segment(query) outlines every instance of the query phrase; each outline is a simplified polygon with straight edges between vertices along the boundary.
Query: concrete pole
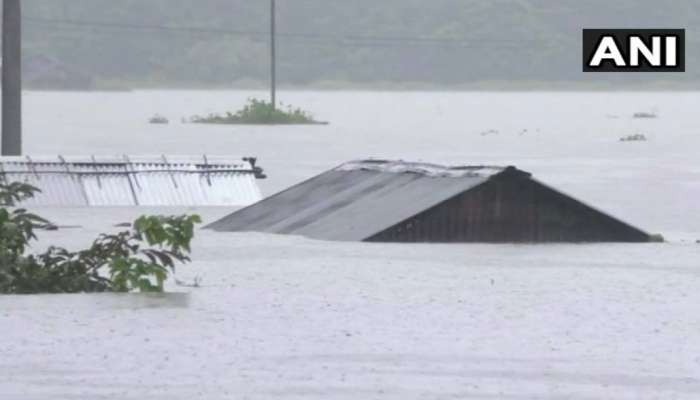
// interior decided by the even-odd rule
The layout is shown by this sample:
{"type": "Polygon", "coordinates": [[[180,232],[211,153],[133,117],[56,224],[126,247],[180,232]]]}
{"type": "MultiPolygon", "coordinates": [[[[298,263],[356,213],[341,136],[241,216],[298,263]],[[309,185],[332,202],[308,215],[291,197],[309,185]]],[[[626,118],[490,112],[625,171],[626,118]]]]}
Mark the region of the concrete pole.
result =
{"type": "Polygon", "coordinates": [[[2,136],[1,145],[2,155],[9,156],[17,156],[22,154],[22,116],[21,37],[21,11],[20,0],[3,0],[2,62],[2,136]]]}
{"type": "Polygon", "coordinates": [[[270,78],[271,90],[271,102],[273,110],[276,108],[276,79],[277,81],[276,72],[276,0],[271,0],[270,11],[271,12],[270,19],[270,32],[271,40],[270,38],[271,66],[271,74],[270,78]]]}

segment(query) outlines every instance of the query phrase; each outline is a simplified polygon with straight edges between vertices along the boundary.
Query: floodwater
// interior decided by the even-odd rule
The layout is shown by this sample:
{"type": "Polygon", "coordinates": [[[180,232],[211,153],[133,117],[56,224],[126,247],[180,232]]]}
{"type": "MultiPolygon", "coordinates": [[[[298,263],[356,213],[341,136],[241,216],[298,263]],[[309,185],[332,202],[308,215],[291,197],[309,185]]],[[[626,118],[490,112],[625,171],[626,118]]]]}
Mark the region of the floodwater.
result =
{"type": "MultiPolygon", "coordinates": [[[[271,398],[376,399],[694,399],[700,391],[700,247],[695,241],[700,239],[700,119],[696,118],[700,93],[557,93],[281,92],[281,101],[310,110],[330,126],[287,127],[205,126],[180,123],[184,116],[237,109],[251,96],[264,96],[263,92],[139,91],[119,93],[27,93],[25,99],[25,147],[28,154],[204,154],[258,156],[270,178],[260,184],[268,195],[350,159],[377,157],[455,164],[510,164],[531,172],[538,179],[651,232],[664,234],[670,243],[634,245],[396,245],[322,242],[295,237],[198,231],[192,264],[178,269],[178,278],[186,283],[200,277],[202,288],[170,287],[174,295],[155,298],[136,296],[37,296],[0,298],[0,399],[267,399],[271,398]],[[157,113],[172,119],[170,125],[147,125],[147,119],[157,113]],[[634,119],[633,113],[656,111],[658,119],[634,119]],[[646,141],[619,141],[635,133],[645,135],[646,141]]],[[[58,224],[77,227],[43,234],[37,249],[47,245],[84,246],[97,235],[142,213],[198,212],[209,222],[232,211],[224,208],[188,209],[37,209],[58,224]]]]}
{"type": "Polygon", "coordinates": [[[700,93],[467,93],[415,92],[282,92],[281,101],[313,111],[318,119],[330,121],[331,126],[274,127],[228,126],[205,126],[180,123],[181,117],[239,109],[248,97],[265,97],[263,92],[148,91],[103,93],[27,93],[25,101],[26,153],[31,154],[209,154],[258,156],[271,177],[262,187],[268,195],[348,160],[372,156],[453,164],[511,164],[534,173],[535,177],[642,227],[669,235],[700,238],[700,203],[689,200],[700,197],[700,119],[697,112],[700,93]],[[170,125],[147,125],[146,120],[158,112],[172,120],[170,125]],[[634,112],[658,112],[658,119],[633,119],[634,112]],[[620,142],[620,138],[638,134],[646,135],[647,142],[620,142]]]}

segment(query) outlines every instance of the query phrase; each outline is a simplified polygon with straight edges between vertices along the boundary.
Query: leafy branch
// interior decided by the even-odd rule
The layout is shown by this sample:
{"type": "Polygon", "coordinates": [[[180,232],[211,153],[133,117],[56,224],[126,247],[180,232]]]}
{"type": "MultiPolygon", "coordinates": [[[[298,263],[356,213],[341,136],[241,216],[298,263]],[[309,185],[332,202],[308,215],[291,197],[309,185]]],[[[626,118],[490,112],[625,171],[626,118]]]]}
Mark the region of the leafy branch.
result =
{"type": "Polygon", "coordinates": [[[138,291],[143,292],[162,292],[169,274],[175,271],[176,265],[190,262],[189,254],[196,224],[202,222],[198,215],[166,216],[142,216],[135,221],[132,229],[114,234],[102,234],[85,250],[74,252],[53,245],[42,254],[26,255],[29,244],[36,239],[35,229],[50,225],[47,220],[20,208],[11,211],[7,207],[32,197],[40,189],[21,183],[13,183],[0,186],[0,293],[26,294],[37,293],[120,292],[138,291]]]}

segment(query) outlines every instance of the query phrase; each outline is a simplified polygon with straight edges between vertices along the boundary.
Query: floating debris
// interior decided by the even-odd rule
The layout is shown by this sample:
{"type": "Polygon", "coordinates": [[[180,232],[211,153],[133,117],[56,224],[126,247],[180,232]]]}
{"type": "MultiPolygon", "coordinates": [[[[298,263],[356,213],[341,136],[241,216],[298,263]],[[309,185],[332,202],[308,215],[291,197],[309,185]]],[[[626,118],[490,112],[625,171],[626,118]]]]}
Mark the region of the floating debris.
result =
{"type": "Polygon", "coordinates": [[[66,229],[82,229],[82,226],[78,225],[57,225],[49,223],[49,224],[41,226],[37,226],[37,229],[48,231],[56,231],[66,229]]]}
{"type": "Polygon", "coordinates": [[[637,112],[633,114],[633,118],[638,119],[654,119],[658,118],[658,114],[654,111],[650,112],[637,112]]]}
{"type": "Polygon", "coordinates": [[[169,120],[165,117],[157,114],[155,115],[149,119],[149,123],[152,124],[169,124],[169,120]]]}
{"type": "Polygon", "coordinates": [[[183,287],[196,288],[200,288],[201,286],[202,279],[200,276],[196,276],[192,282],[191,283],[182,281],[175,278],[175,282],[177,286],[183,287]]]}
{"type": "Polygon", "coordinates": [[[637,141],[647,141],[647,137],[645,135],[641,134],[634,134],[636,135],[631,135],[624,137],[620,138],[620,141],[624,142],[637,141]]]}
{"type": "Polygon", "coordinates": [[[482,136],[496,135],[499,134],[499,131],[494,129],[489,129],[491,130],[484,131],[479,134],[482,136]]]}

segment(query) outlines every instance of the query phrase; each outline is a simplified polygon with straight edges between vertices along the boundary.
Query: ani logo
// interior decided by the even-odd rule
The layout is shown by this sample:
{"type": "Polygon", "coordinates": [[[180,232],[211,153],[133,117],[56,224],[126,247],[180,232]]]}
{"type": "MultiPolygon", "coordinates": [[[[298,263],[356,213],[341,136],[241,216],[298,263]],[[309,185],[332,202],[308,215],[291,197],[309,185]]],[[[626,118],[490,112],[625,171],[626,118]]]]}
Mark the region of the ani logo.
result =
{"type": "Polygon", "coordinates": [[[583,72],[685,72],[685,29],[583,29],[583,72]]]}

